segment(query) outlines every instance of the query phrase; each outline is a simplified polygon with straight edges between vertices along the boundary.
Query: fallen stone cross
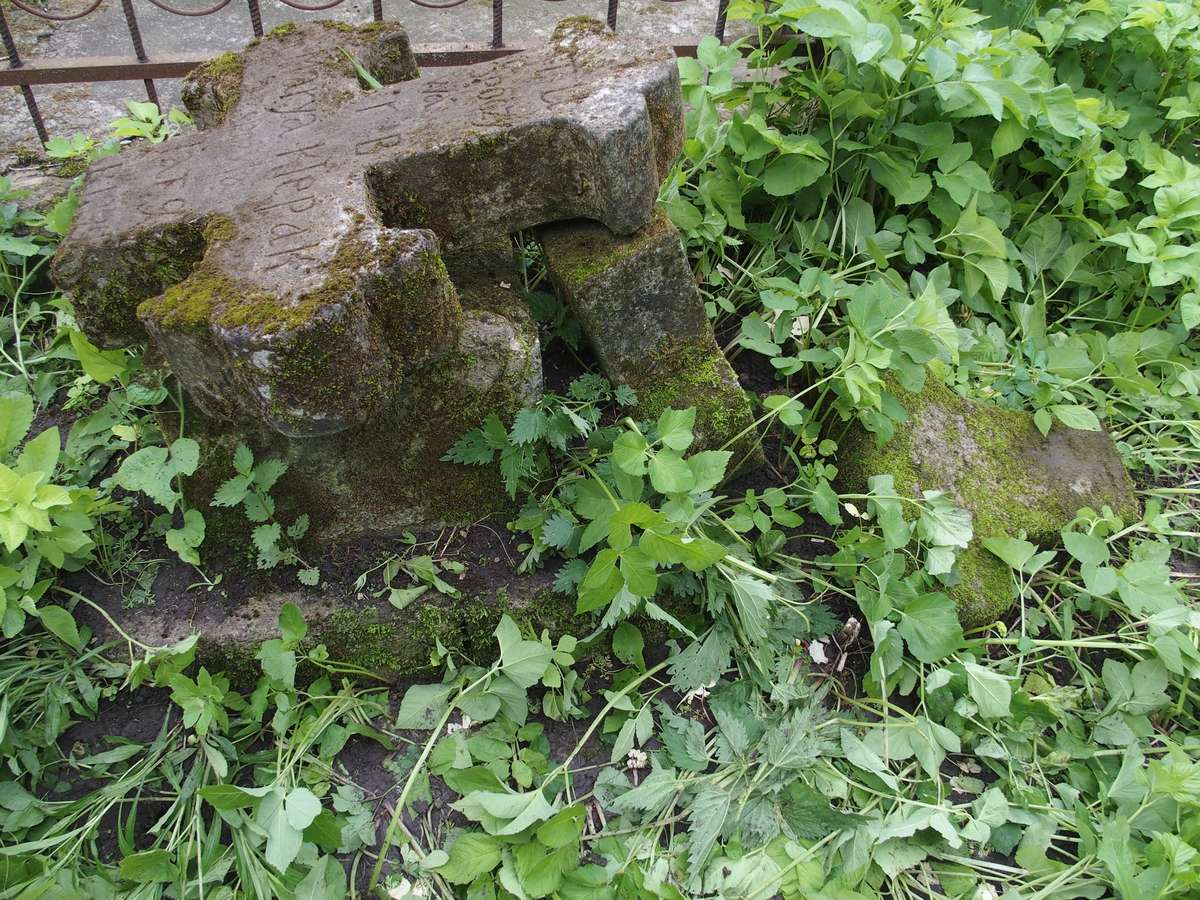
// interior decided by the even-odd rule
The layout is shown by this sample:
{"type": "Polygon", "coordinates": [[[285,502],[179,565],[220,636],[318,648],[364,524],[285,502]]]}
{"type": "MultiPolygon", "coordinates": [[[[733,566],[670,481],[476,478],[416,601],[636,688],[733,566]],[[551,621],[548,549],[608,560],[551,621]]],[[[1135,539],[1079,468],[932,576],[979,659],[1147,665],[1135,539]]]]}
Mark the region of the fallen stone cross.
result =
{"type": "MultiPolygon", "coordinates": [[[[619,38],[592,20],[565,20],[547,46],[476,66],[418,74],[404,31],[394,24],[351,29],[326,23],[280,29],[242,53],[220,56],[189,77],[183,96],[203,130],[156,147],[134,148],[97,163],[89,172],[74,226],[54,261],[54,278],[74,296],[78,321],[94,342],[111,346],[151,337],[199,411],[190,428],[204,438],[207,470],[220,479],[232,448],[241,440],[291,462],[286,484],[325,536],[474,520],[496,505],[491,473],[467,473],[438,462],[449,444],[491,411],[508,416],[541,394],[541,362],[537,334],[520,299],[509,291],[511,255],[497,250],[515,230],[568,219],[591,219],[615,236],[637,233],[651,222],[658,186],[681,148],[682,124],[678,78],[672,52],[619,38]],[[350,56],[384,86],[364,92],[350,56]]],[[[670,276],[692,281],[677,264],[670,276]]]]}

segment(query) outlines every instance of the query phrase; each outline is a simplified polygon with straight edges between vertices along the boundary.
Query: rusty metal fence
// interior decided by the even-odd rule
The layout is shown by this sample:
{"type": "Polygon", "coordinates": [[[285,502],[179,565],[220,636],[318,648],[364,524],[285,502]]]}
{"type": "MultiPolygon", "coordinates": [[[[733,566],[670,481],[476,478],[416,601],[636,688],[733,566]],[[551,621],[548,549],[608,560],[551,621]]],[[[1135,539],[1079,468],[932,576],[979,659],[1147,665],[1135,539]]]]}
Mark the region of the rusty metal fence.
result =
{"type": "MultiPolygon", "coordinates": [[[[134,55],[40,60],[21,58],[4,9],[4,0],[0,0],[0,34],[8,60],[8,68],[0,71],[0,86],[16,86],[21,90],[32,122],[42,143],[49,139],[33,90],[33,85],[141,80],[151,102],[159,103],[154,79],[181,78],[206,59],[202,56],[149,56],[146,52],[133,0],[120,0],[134,55]]],[[[415,47],[418,64],[429,67],[473,64],[517,52],[525,48],[504,43],[504,0],[491,0],[492,39],[489,45],[453,50],[425,50],[415,47]]],[[[15,7],[31,15],[53,22],[82,20],[96,11],[105,0],[93,0],[79,12],[56,12],[40,8],[25,0],[7,0],[15,7]]],[[[197,17],[215,14],[225,9],[234,0],[217,0],[212,5],[198,9],[181,9],[161,0],[146,0],[155,7],[178,16],[197,17]]],[[[317,0],[311,3],[277,0],[285,6],[306,13],[325,11],[341,5],[346,0],[317,0]]],[[[264,34],[260,0],[245,0],[253,38],[264,34]]],[[[444,10],[460,6],[468,0],[407,0],[416,5],[427,9],[444,10]]],[[[728,0],[716,0],[715,36],[724,41],[728,0]]],[[[609,28],[617,30],[619,0],[607,0],[606,22],[609,28]]],[[[385,21],[383,0],[372,0],[373,21],[385,21]]],[[[682,45],[675,48],[679,55],[692,55],[696,45],[682,45]]],[[[684,0],[659,0],[668,3],[678,3],[684,0]]]]}

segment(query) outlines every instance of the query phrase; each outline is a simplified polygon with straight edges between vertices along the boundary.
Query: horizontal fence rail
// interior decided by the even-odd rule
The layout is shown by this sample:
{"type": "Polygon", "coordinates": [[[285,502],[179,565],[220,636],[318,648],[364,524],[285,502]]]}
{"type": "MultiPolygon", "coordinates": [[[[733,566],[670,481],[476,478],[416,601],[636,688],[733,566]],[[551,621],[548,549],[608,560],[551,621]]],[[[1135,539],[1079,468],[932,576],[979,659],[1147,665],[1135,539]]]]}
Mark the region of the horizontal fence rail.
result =
{"type": "MultiPolygon", "coordinates": [[[[155,80],[181,78],[209,57],[197,54],[147,55],[133,0],[115,0],[121,4],[133,51],[133,56],[95,56],[66,59],[25,59],[20,56],[4,8],[4,0],[0,0],[0,32],[9,67],[0,71],[0,87],[13,86],[20,88],[31,120],[42,143],[50,139],[33,91],[33,85],[110,82],[142,80],[148,99],[159,104],[155,80]]],[[[490,45],[473,47],[426,45],[413,47],[419,65],[428,67],[468,65],[503,57],[527,49],[528,43],[505,43],[503,33],[504,14],[503,0],[491,0],[492,37],[490,45]]],[[[27,0],[6,0],[16,8],[47,21],[62,22],[81,20],[98,10],[105,0],[95,0],[78,12],[56,12],[31,5],[27,0]]],[[[187,17],[211,16],[227,8],[234,0],[217,0],[207,7],[193,10],[174,7],[163,0],[144,0],[167,13],[187,17]]],[[[276,0],[283,5],[302,12],[326,11],[341,5],[346,0],[328,0],[303,3],[292,0],[276,0]]],[[[264,36],[260,0],[245,0],[253,38],[264,36]]],[[[724,41],[728,0],[717,0],[714,35],[724,41]]],[[[444,10],[460,6],[468,0],[407,0],[426,9],[444,10]]],[[[609,29],[617,30],[619,0],[607,0],[606,21],[609,29]]],[[[374,22],[385,22],[383,0],[372,0],[372,15],[374,22]]],[[[679,56],[695,55],[695,43],[674,47],[679,56]]],[[[659,0],[676,4],[685,0],[659,0]]]]}

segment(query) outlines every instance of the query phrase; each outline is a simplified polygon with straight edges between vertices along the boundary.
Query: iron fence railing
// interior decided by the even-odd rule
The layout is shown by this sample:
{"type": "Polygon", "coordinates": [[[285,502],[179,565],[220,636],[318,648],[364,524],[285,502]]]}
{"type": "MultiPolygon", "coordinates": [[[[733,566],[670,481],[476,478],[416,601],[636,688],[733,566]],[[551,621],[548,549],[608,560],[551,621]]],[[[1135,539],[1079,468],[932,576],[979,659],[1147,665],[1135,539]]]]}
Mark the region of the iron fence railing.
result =
{"type": "MultiPolygon", "coordinates": [[[[33,124],[43,144],[49,137],[33,91],[33,85],[142,80],[149,100],[159,103],[154,80],[180,78],[205,60],[205,56],[190,54],[151,57],[146,52],[133,0],[120,0],[134,56],[95,56],[64,59],[24,59],[19,52],[0,0],[0,32],[9,66],[0,71],[0,86],[15,86],[20,89],[33,124]]],[[[525,46],[504,43],[504,0],[491,0],[492,39],[489,45],[450,50],[415,47],[418,64],[429,67],[471,64],[521,51],[525,46]]],[[[8,0],[14,7],[45,20],[60,22],[80,20],[97,11],[105,0],[93,0],[80,11],[60,12],[42,9],[24,0],[8,0]]],[[[189,17],[213,15],[227,8],[234,0],[217,0],[211,5],[197,10],[176,8],[163,0],[145,0],[157,8],[175,15],[189,17]]],[[[285,6],[303,12],[320,12],[338,7],[346,0],[316,0],[310,3],[277,0],[285,6]]],[[[252,34],[259,38],[264,34],[260,0],[245,0],[252,34]]],[[[728,0],[717,0],[714,35],[724,41],[728,0]]],[[[462,5],[468,0],[407,0],[426,9],[449,9],[462,5]]],[[[606,20],[609,28],[617,30],[619,0],[607,0],[606,20]]],[[[373,21],[385,21],[383,0],[372,0],[373,21]]],[[[676,46],[679,55],[693,55],[695,44],[676,46]]],[[[659,0],[676,4],[684,0],[659,0]]]]}

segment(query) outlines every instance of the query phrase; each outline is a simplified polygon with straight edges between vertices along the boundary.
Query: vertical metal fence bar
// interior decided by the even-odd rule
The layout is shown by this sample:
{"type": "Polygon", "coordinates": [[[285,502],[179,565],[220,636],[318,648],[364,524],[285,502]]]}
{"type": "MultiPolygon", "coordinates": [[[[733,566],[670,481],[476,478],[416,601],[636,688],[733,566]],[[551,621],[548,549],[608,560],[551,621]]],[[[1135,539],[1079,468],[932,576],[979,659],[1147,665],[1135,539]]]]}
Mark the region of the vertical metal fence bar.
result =
{"type": "Polygon", "coordinates": [[[373,18],[375,22],[380,22],[384,21],[382,0],[373,0],[372,9],[373,7],[373,18]]]}
{"type": "MultiPolygon", "coordinates": [[[[122,0],[122,6],[132,41],[136,56],[139,62],[145,62],[147,59],[136,17],[131,0],[122,0]]],[[[158,105],[158,98],[153,79],[143,79],[149,101],[158,105]]]]}
{"type": "Polygon", "coordinates": [[[617,28],[617,16],[619,0],[608,0],[607,17],[607,25],[609,29],[615,32],[617,28]]]}
{"type": "Polygon", "coordinates": [[[253,33],[256,38],[262,37],[264,33],[263,28],[259,0],[248,0],[248,6],[253,33]]]}
{"type": "MultiPolygon", "coordinates": [[[[0,6],[0,37],[3,41],[4,48],[7,55],[10,68],[15,69],[21,68],[23,64],[10,29],[2,6],[0,6]]],[[[45,144],[49,138],[31,87],[23,84],[20,87],[29,113],[41,142],[45,144]]]]}
{"type": "Polygon", "coordinates": [[[492,41],[491,45],[494,49],[503,47],[503,0],[492,0],[492,41]]]}
{"type": "Polygon", "coordinates": [[[724,41],[728,0],[718,0],[717,19],[716,17],[715,35],[722,44],[724,41]]]}

